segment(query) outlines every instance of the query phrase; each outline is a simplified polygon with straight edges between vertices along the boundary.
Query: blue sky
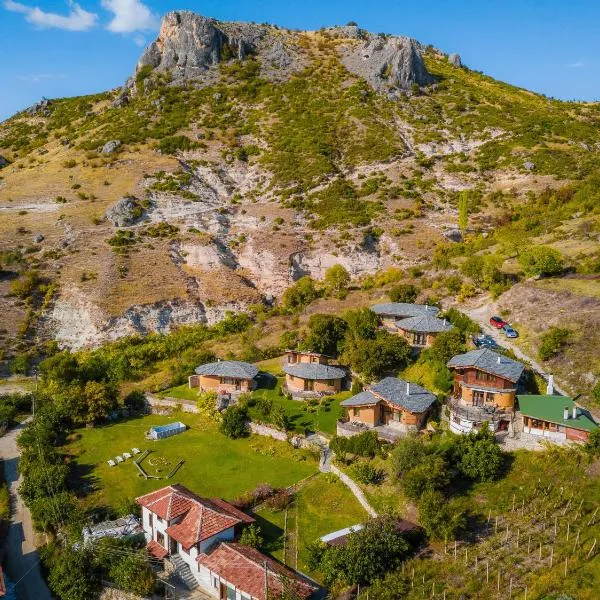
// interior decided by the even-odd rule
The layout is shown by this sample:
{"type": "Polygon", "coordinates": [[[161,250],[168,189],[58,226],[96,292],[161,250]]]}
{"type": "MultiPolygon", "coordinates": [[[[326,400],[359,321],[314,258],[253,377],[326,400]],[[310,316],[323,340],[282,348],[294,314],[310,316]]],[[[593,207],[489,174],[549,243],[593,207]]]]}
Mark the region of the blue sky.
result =
{"type": "Polygon", "coordinates": [[[457,0],[430,0],[425,3],[403,0],[301,0],[295,3],[288,0],[161,0],[0,0],[0,46],[2,53],[0,64],[0,121],[44,96],[53,97],[87,94],[119,86],[132,71],[143,46],[155,37],[161,15],[170,10],[188,9],[221,19],[277,23],[291,28],[314,29],[324,25],[343,24],[352,20],[370,31],[409,35],[448,52],[458,52],[466,65],[502,80],[559,98],[593,100],[600,99],[600,3],[589,0],[457,0]]]}

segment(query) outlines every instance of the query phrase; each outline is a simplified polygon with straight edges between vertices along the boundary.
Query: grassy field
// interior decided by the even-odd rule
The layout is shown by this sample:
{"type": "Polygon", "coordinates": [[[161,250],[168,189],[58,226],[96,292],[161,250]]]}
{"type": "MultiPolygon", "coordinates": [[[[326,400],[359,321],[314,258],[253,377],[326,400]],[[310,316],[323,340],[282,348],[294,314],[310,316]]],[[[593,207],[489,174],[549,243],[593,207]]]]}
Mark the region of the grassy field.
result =
{"type": "Polygon", "coordinates": [[[257,515],[259,524],[265,541],[265,549],[280,560],[307,573],[307,545],[326,534],[353,525],[362,523],[369,517],[348,489],[334,475],[320,474],[310,480],[298,491],[294,502],[287,511],[287,529],[286,525],[286,511],[260,510],[257,515]]]}
{"type": "Polygon", "coordinates": [[[298,451],[285,443],[258,436],[233,441],[219,432],[216,425],[197,415],[176,413],[168,417],[152,415],[98,428],[77,430],[65,449],[73,456],[77,466],[76,472],[81,481],[73,488],[89,490],[84,503],[89,507],[102,506],[120,510],[137,496],[171,483],[181,483],[199,494],[232,499],[262,483],[268,483],[275,487],[288,486],[316,472],[317,466],[315,457],[308,451],[298,451]],[[165,464],[164,473],[181,460],[186,461],[172,480],[145,480],[137,471],[131,460],[114,467],[109,467],[106,461],[134,447],[153,450],[152,456],[165,464]],[[190,427],[188,431],[168,439],[156,441],[145,441],[144,434],[151,426],[172,422],[181,421],[190,427]]]}
{"type": "Polygon", "coordinates": [[[164,397],[171,397],[190,401],[195,402],[197,401],[198,388],[190,389],[188,383],[182,385],[173,387],[165,390],[157,395],[164,397]]]}

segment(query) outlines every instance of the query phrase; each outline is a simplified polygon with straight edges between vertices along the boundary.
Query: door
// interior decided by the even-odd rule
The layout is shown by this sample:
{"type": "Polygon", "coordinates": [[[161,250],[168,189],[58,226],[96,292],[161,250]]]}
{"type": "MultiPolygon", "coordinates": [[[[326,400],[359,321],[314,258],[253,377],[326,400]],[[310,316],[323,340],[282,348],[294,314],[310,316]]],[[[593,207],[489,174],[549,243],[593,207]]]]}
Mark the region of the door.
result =
{"type": "Polygon", "coordinates": [[[170,546],[169,550],[171,555],[177,554],[178,552],[178,548],[177,541],[173,539],[170,539],[170,546]]]}
{"type": "Polygon", "coordinates": [[[474,391],[473,394],[473,405],[476,406],[483,406],[484,402],[484,392],[480,391],[474,391]]]}
{"type": "Polygon", "coordinates": [[[219,596],[220,600],[227,600],[227,586],[223,583],[220,584],[219,596]]]}
{"type": "Polygon", "coordinates": [[[304,380],[304,391],[314,391],[314,381],[312,380],[304,380]]]}

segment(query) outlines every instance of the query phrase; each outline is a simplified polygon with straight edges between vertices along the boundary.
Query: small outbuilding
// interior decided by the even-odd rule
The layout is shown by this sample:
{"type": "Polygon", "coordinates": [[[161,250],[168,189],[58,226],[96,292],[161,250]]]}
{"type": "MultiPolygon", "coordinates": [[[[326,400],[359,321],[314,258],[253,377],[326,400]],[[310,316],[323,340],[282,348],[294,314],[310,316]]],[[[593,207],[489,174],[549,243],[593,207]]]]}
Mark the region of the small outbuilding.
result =
{"type": "Polygon", "coordinates": [[[178,434],[186,431],[187,427],[184,423],[180,422],[176,422],[165,425],[159,426],[155,426],[149,429],[148,438],[154,440],[164,439],[178,434]]]}
{"type": "Polygon", "coordinates": [[[555,395],[518,395],[518,402],[519,408],[522,418],[523,431],[528,434],[547,438],[556,441],[564,441],[587,442],[590,433],[599,427],[585,410],[577,406],[572,398],[555,395]]]}
{"type": "Polygon", "coordinates": [[[299,362],[297,363],[288,363],[284,364],[283,369],[286,375],[285,386],[288,392],[295,396],[307,397],[339,393],[342,389],[342,385],[347,373],[343,368],[315,362],[299,362]]]}
{"type": "Polygon", "coordinates": [[[452,324],[445,319],[441,319],[433,315],[422,315],[420,316],[410,317],[396,321],[396,327],[399,334],[406,339],[411,346],[418,348],[430,347],[433,343],[438,334],[448,331],[452,328],[452,324]]]}
{"type": "Polygon", "coordinates": [[[256,377],[260,370],[253,364],[245,362],[224,360],[205,364],[200,366],[195,369],[195,374],[189,377],[189,388],[200,388],[201,391],[215,391],[227,393],[234,392],[246,392],[254,390],[256,386],[256,377]]]}

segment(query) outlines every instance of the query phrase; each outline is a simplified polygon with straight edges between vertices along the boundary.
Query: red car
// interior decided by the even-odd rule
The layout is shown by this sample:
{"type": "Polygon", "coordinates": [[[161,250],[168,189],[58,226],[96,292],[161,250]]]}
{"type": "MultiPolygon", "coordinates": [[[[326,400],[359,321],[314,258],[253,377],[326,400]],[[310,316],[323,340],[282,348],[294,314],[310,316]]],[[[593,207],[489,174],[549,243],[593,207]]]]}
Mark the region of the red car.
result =
{"type": "Polygon", "coordinates": [[[489,321],[491,326],[497,329],[501,329],[505,326],[509,324],[500,317],[498,316],[492,316],[489,321]]]}

